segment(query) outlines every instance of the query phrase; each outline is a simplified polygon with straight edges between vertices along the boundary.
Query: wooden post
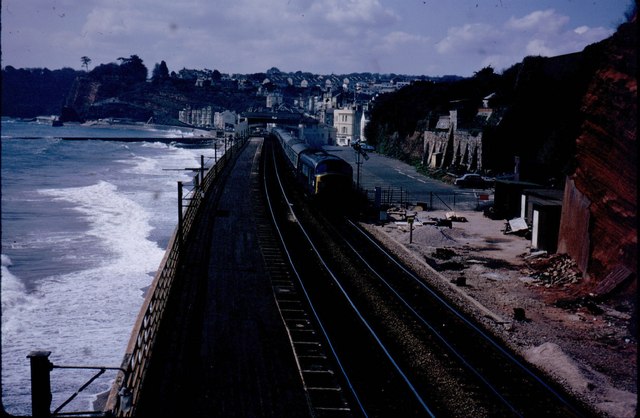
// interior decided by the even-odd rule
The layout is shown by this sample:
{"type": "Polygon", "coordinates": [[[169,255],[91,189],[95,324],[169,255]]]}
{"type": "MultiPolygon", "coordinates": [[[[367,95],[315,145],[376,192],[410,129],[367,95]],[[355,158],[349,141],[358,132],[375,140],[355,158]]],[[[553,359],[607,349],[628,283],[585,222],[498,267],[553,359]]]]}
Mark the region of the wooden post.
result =
{"type": "Polygon", "coordinates": [[[411,245],[412,241],[413,229],[413,224],[415,219],[415,215],[410,215],[406,217],[408,223],[410,227],[410,233],[409,242],[411,245]]]}

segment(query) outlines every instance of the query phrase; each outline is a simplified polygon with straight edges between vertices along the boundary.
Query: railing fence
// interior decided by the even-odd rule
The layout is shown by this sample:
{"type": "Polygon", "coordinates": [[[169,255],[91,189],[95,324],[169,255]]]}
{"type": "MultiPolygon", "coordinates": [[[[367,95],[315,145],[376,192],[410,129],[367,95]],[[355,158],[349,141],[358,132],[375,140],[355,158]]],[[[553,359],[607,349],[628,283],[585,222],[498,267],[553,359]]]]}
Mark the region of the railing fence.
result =
{"type": "Polygon", "coordinates": [[[363,192],[369,201],[373,203],[375,207],[384,208],[398,207],[406,210],[410,206],[420,206],[425,210],[429,211],[442,210],[450,211],[471,210],[478,210],[491,203],[492,196],[489,191],[481,191],[439,192],[410,192],[402,188],[392,187],[376,187],[373,189],[364,189],[363,192]]]}
{"type": "Polygon", "coordinates": [[[246,139],[240,139],[231,145],[221,157],[214,159],[215,164],[205,170],[203,157],[201,157],[201,170],[195,178],[193,188],[184,192],[183,185],[179,182],[179,223],[169,243],[164,257],[149,289],[141,310],[132,331],[132,335],[121,366],[123,372],[119,373],[113,385],[105,408],[106,412],[122,417],[134,416],[149,359],[152,354],[155,341],[166,307],[181,256],[181,244],[190,234],[204,198],[216,187],[216,182],[221,172],[246,143],[246,139]]]}

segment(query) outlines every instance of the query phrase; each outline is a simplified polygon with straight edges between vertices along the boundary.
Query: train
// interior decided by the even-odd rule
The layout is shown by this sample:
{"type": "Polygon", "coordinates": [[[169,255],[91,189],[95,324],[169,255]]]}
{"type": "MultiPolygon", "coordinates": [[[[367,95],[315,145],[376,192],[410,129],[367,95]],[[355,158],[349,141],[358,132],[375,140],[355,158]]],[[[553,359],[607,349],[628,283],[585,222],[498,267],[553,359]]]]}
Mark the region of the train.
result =
{"type": "Polygon", "coordinates": [[[284,155],[287,163],[292,172],[307,194],[319,198],[332,198],[349,195],[352,191],[353,183],[353,168],[348,162],[321,149],[315,148],[307,144],[290,131],[283,128],[273,128],[271,132],[284,155]]]}

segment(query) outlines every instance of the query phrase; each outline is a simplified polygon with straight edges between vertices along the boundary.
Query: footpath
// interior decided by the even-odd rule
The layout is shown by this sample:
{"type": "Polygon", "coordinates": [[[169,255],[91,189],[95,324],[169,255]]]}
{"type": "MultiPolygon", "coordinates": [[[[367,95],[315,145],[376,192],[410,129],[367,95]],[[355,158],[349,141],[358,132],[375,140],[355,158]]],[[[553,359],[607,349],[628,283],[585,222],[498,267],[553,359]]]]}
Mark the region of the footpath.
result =
{"type": "Polygon", "coordinates": [[[182,263],[173,298],[169,303],[169,317],[160,333],[158,347],[154,353],[136,416],[156,416],[293,417],[309,416],[309,409],[293,353],[273,295],[270,279],[266,272],[257,237],[257,230],[253,215],[253,197],[252,183],[258,174],[262,139],[252,139],[242,150],[235,164],[229,165],[220,194],[208,197],[194,235],[188,242],[187,256],[182,263]]]}

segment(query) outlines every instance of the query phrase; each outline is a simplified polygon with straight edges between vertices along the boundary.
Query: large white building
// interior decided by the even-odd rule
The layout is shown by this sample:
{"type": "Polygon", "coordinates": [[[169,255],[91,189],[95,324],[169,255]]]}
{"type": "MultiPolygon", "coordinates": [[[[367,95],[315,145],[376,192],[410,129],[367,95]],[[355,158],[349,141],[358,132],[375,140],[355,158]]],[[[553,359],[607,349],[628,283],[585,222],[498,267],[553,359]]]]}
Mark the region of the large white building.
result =
{"type": "Polygon", "coordinates": [[[355,140],[356,128],[356,110],[352,108],[345,109],[335,109],[333,113],[334,116],[333,121],[333,125],[336,130],[336,145],[344,146],[348,146],[355,140]]]}
{"type": "Polygon", "coordinates": [[[345,146],[350,146],[355,141],[360,140],[364,140],[363,132],[364,126],[367,122],[360,107],[348,107],[350,108],[336,109],[333,110],[333,126],[336,130],[336,145],[345,146]]]}
{"type": "Polygon", "coordinates": [[[212,117],[212,107],[208,106],[203,108],[195,109],[187,105],[187,107],[179,112],[179,120],[184,123],[195,126],[200,127],[211,127],[213,122],[212,117]]]}

